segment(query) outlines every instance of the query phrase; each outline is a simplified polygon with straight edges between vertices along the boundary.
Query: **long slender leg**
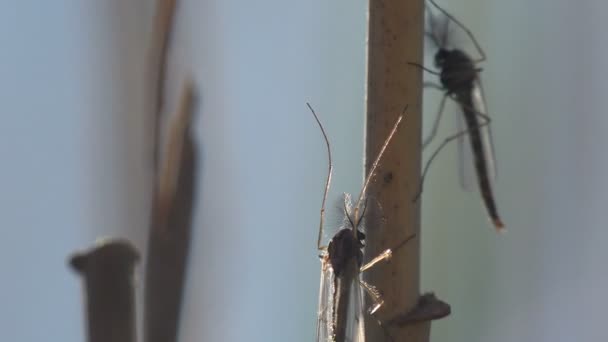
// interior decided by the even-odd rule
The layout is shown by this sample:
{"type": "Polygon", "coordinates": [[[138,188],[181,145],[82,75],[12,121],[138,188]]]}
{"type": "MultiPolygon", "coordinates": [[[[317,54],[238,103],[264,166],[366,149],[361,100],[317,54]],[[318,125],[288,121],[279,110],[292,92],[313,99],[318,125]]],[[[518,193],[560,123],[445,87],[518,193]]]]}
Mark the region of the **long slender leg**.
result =
{"type": "Polygon", "coordinates": [[[384,300],[383,300],[381,295],[377,288],[364,281],[360,279],[359,282],[363,288],[372,300],[374,304],[369,310],[370,314],[372,314],[376,313],[379,308],[384,304],[384,300]]]}
{"type": "Polygon", "coordinates": [[[431,132],[428,137],[425,138],[421,148],[425,149],[427,146],[433,139],[436,135],[441,117],[442,117],[446,99],[448,95],[445,90],[441,85],[431,82],[423,82],[423,88],[432,88],[444,92],[444,95],[441,101],[438,112],[437,112],[431,132]]]}
{"type": "Polygon", "coordinates": [[[408,62],[407,64],[417,67],[425,71],[437,76],[440,76],[440,73],[436,71],[430,69],[418,63],[412,62],[408,62]]]}
{"type": "Polygon", "coordinates": [[[485,53],[476,39],[470,30],[463,24],[453,16],[440,6],[433,0],[428,0],[431,4],[439,10],[451,20],[461,28],[462,28],[471,40],[472,41],[481,57],[474,62],[479,63],[485,61],[486,57],[485,53]]]}
{"type": "Polygon", "coordinates": [[[439,125],[441,119],[443,114],[446,101],[447,97],[448,99],[448,95],[446,92],[442,98],[432,129],[430,134],[424,140],[422,147],[423,150],[427,147],[429,143],[433,140],[437,133],[439,125]]]}
{"type": "Polygon", "coordinates": [[[376,287],[360,279],[359,282],[361,286],[372,300],[372,304],[367,311],[376,321],[377,323],[382,329],[387,339],[392,342],[394,340],[386,326],[383,321],[378,318],[375,314],[381,308],[384,303],[384,301],[381,294],[376,287]]]}
{"type": "Polygon", "coordinates": [[[325,206],[331,181],[333,167],[331,155],[331,150],[329,140],[323,126],[314,110],[310,104],[306,103],[308,107],[312,113],[321,131],[325,141],[327,149],[328,161],[328,173],[323,196],[322,202],[322,206],[320,210],[320,223],[318,237],[318,250],[325,250],[327,246],[322,246],[321,242],[323,235],[325,212],[325,206]]]}
{"type": "Polygon", "coordinates": [[[416,236],[416,234],[412,234],[405,239],[396,246],[392,248],[387,249],[374,258],[364,265],[360,267],[360,273],[364,272],[375,266],[377,264],[381,262],[390,260],[394,252],[399,249],[416,236]]]}
{"type": "Polygon", "coordinates": [[[413,200],[414,203],[419,199],[421,195],[423,190],[423,186],[425,178],[431,164],[436,157],[439,153],[446,145],[460,137],[465,135],[475,129],[479,129],[486,126],[491,122],[487,121],[479,124],[475,127],[470,129],[466,129],[446,138],[440,145],[433,153],[430,158],[425,165],[421,178],[419,190],[413,200]]]}
{"type": "MultiPolygon", "coordinates": [[[[470,106],[462,103],[452,95],[450,95],[450,98],[464,108],[465,108],[471,111],[476,114],[476,115],[482,119],[483,119],[485,124],[490,124],[492,120],[486,113],[482,113],[470,106]]],[[[481,125],[479,128],[483,127],[485,125],[481,125]]]]}
{"type": "Polygon", "coordinates": [[[433,82],[423,82],[423,88],[432,88],[440,91],[445,92],[445,88],[440,85],[433,82]]]}
{"type": "Polygon", "coordinates": [[[386,138],[369,170],[366,178],[362,187],[355,206],[354,211],[354,216],[357,221],[359,217],[359,212],[362,200],[366,193],[367,188],[371,180],[375,175],[376,168],[377,168],[385,151],[396,132],[408,108],[408,105],[405,105],[404,109],[395,122],[392,129],[389,134],[387,138],[386,138]]]}
{"type": "MultiPolygon", "coordinates": [[[[379,324],[386,336],[390,341],[394,340],[384,323],[374,315],[381,308],[384,303],[380,291],[374,286],[360,279],[359,282],[363,288],[372,300],[373,304],[369,310],[369,314],[376,319],[377,323],[379,324]]],[[[386,250],[378,256],[360,268],[360,273],[364,272],[382,261],[388,261],[392,257],[393,251],[395,251],[406,245],[408,241],[416,237],[416,234],[412,234],[406,238],[396,246],[394,248],[386,250]]]]}

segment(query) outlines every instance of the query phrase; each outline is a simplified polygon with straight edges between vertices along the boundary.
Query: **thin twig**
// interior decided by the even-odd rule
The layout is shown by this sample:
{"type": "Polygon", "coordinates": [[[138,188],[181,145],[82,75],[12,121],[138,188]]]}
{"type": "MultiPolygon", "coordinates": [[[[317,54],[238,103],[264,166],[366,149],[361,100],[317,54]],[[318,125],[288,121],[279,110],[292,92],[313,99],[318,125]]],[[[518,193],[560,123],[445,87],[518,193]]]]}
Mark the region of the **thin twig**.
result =
{"type": "MultiPolygon", "coordinates": [[[[395,252],[391,262],[379,266],[368,272],[366,280],[380,290],[385,304],[377,316],[380,320],[389,319],[399,313],[411,310],[416,304],[419,294],[420,207],[410,201],[419,184],[421,151],[420,144],[422,79],[418,69],[407,63],[422,60],[424,29],[424,0],[369,0],[368,62],[366,149],[366,168],[369,173],[371,162],[378,152],[394,121],[406,103],[410,106],[407,122],[397,133],[392,144],[387,150],[383,161],[377,171],[379,181],[370,183],[368,191],[370,196],[377,198],[383,208],[387,224],[384,230],[378,232],[376,218],[370,215],[366,219],[367,234],[365,256],[374,256],[414,233],[417,237],[395,252]]],[[[366,319],[366,341],[385,341],[389,340],[415,342],[428,341],[430,329],[428,323],[402,327],[380,327],[374,316],[366,319]],[[386,329],[391,333],[387,337],[386,329]]]]}
{"type": "Polygon", "coordinates": [[[150,49],[149,63],[151,118],[153,123],[152,142],[154,173],[153,194],[146,261],[144,292],[144,342],[174,342],[177,338],[192,225],[192,212],[194,200],[195,176],[196,172],[195,145],[190,134],[190,126],[193,101],[193,87],[190,79],[186,80],[181,92],[178,107],[173,116],[169,117],[164,141],[161,140],[162,114],[165,110],[164,104],[167,62],[167,52],[174,23],[176,0],[159,0],[154,21],[153,37],[150,49]]]}
{"type": "Polygon", "coordinates": [[[155,168],[155,178],[160,157],[160,135],[162,124],[161,116],[163,109],[163,101],[165,93],[165,86],[167,63],[167,52],[171,34],[176,4],[176,0],[158,0],[153,26],[151,43],[148,58],[148,68],[146,74],[148,78],[146,83],[150,86],[149,95],[150,105],[149,112],[153,113],[152,122],[152,152],[153,164],[155,168]]]}

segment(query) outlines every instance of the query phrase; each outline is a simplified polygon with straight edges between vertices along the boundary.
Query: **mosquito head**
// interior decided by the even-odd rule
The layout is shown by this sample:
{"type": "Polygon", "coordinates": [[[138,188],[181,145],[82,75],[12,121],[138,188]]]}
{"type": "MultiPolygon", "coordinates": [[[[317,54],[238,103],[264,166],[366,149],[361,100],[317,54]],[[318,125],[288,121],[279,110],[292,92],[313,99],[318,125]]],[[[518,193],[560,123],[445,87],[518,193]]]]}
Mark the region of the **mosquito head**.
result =
{"type": "Polygon", "coordinates": [[[328,258],[331,265],[336,276],[340,276],[347,267],[351,260],[357,260],[358,265],[360,266],[362,261],[362,253],[363,243],[359,240],[360,236],[356,238],[350,229],[346,228],[341,230],[329,241],[327,252],[328,258]]]}
{"type": "Polygon", "coordinates": [[[434,59],[434,63],[436,68],[443,69],[446,64],[447,59],[448,60],[450,53],[450,51],[444,48],[440,48],[436,53],[434,59]]]}

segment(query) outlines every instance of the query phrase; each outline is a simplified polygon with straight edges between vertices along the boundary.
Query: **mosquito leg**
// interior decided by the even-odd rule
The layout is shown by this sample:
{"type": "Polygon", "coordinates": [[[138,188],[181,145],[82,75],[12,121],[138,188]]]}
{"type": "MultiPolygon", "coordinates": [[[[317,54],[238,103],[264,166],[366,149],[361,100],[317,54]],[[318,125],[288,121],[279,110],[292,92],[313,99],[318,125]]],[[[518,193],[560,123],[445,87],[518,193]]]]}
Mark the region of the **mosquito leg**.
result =
{"type": "Polygon", "coordinates": [[[390,248],[385,250],[377,256],[367,263],[360,268],[360,273],[364,272],[375,266],[377,264],[381,262],[390,260],[394,252],[399,249],[416,236],[416,234],[412,234],[405,239],[396,246],[394,248],[390,248]]]}
{"type": "MultiPolygon", "coordinates": [[[[472,112],[482,119],[483,119],[484,123],[489,125],[491,123],[492,119],[486,113],[482,113],[468,105],[462,103],[452,95],[450,95],[450,98],[464,108],[471,111],[472,112]]],[[[482,125],[481,127],[477,127],[479,128],[483,127],[482,125]]]]}
{"type": "Polygon", "coordinates": [[[423,151],[428,145],[435,137],[437,133],[439,125],[441,119],[443,114],[446,101],[447,97],[448,99],[448,94],[444,94],[440,103],[440,105],[435,119],[433,125],[431,132],[424,140],[422,146],[423,151]]]}
{"type": "Polygon", "coordinates": [[[381,262],[390,260],[392,258],[393,252],[391,249],[386,249],[381,253],[370,261],[364,265],[360,268],[360,272],[364,272],[373,267],[377,264],[381,262]]]}
{"type": "Polygon", "coordinates": [[[443,92],[444,95],[441,101],[439,109],[434,122],[433,127],[429,136],[425,138],[422,144],[423,151],[427,146],[433,139],[436,135],[441,117],[442,117],[443,111],[445,105],[446,97],[448,96],[444,89],[441,85],[431,82],[423,82],[423,88],[432,88],[443,92]]]}
{"type": "Polygon", "coordinates": [[[367,188],[371,180],[375,176],[375,172],[380,162],[382,157],[391,140],[395,134],[408,108],[408,105],[405,105],[404,109],[395,122],[392,129],[380,149],[374,161],[368,171],[368,174],[361,189],[361,191],[358,197],[354,211],[354,215],[355,219],[358,219],[360,206],[363,198],[366,193],[367,188]]]}
{"type": "Polygon", "coordinates": [[[320,222],[317,245],[319,250],[324,250],[328,247],[322,245],[322,241],[324,226],[325,210],[325,206],[331,181],[333,167],[331,155],[331,150],[329,140],[323,126],[314,110],[310,104],[306,103],[308,107],[312,113],[321,131],[325,141],[327,149],[328,161],[328,172],[322,202],[322,206],[320,210],[320,222]]]}
{"type": "Polygon", "coordinates": [[[430,88],[435,89],[442,92],[445,92],[445,88],[438,84],[431,82],[423,82],[423,88],[430,88]]]}
{"type": "Polygon", "coordinates": [[[370,284],[362,280],[358,280],[361,286],[369,296],[373,302],[371,307],[368,309],[368,313],[374,318],[383,331],[384,334],[387,339],[392,342],[394,339],[391,334],[384,322],[375,315],[379,309],[384,305],[384,301],[380,292],[377,288],[370,284]]]}
{"type": "Polygon", "coordinates": [[[412,62],[408,62],[407,64],[417,67],[425,71],[437,76],[440,76],[440,73],[436,71],[430,69],[418,63],[412,62]]]}
{"type": "Polygon", "coordinates": [[[421,178],[419,189],[412,202],[417,202],[422,194],[424,181],[430,166],[439,153],[446,145],[462,136],[468,134],[472,131],[483,127],[488,125],[490,123],[487,121],[469,129],[463,130],[451,136],[447,137],[433,153],[430,158],[425,165],[421,178]]]}
{"type": "Polygon", "coordinates": [[[362,280],[359,280],[360,283],[362,287],[366,292],[372,300],[373,304],[370,308],[369,311],[370,314],[374,315],[383,304],[384,304],[384,300],[383,300],[379,290],[377,288],[370,284],[362,280]]]}
{"type": "Polygon", "coordinates": [[[462,23],[440,6],[433,0],[428,0],[431,4],[444,14],[447,17],[465,31],[465,32],[471,40],[475,46],[481,57],[474,61],[478,63],[485,61],[486,57],[485,53],[476,39],[470,30],[462,23]]]}
{"type": "MultiPolygon", "coordinates": [[[[377,322],[382,329],[385,335],[390,341],[394,341],[387,327],[375,314],[383,305],[384,301],[380,292],[376,287],[360,279],[359,278],[359,283],[371,299],[373,303],[368,312],[377,322]]],[[[365,271],[382,261],[389,260],[392,256],[393,252],[399,249],[416,236],[416,234],[412,234],[392,249],[387,249],[377,257],[360,268],[360,273],[365,271]]]]}

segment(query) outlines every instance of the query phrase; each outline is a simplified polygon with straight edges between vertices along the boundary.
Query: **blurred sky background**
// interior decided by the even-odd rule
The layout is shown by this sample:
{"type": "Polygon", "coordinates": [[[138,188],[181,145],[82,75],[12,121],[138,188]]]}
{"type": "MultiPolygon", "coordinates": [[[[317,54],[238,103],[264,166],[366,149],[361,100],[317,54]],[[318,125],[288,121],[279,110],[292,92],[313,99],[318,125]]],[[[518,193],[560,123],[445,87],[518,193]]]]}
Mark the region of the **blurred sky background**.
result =
{"type": "MultiPolygon", "coordinates": [[[[315,333],[319,269],[316,245],[319,209],[326,168],[325,144],[304,102],[310,101],[319,113],[332,142],[335,170],[331,196],[358,191],[362,178],[366,19],[367,1],[291,1],[179,0],[175,38],[171,47],[167,100],[172,109],[181,79],[192,72],[200,94],[194,124],[200,167],[192,252],[180,341],[312,341],[315,333]]],[[[603,30],[608,4],[602,1],[448,0],[441,2],[473,31],[489,56],[482,75],[491,116],[499,170],[496,192],[500,211],[509,231],[504,237],[494,234],[477,193],[465,193],[458,184],[456,145],[447,149],[432,167],[423,198],[422,290],[433,290],[452,305],[453,315],[432,325],[432,341],[599,341],[608,339],[604,320],[608,285],[605,214],[608,201],[608,160],[600,150],[608,146],[608,117],[605,113],[607,47],[603,30]]],[[[0,341],[37,342],[47,340],[73,342],[85,340],[80,280],[66,267],[66,256],[103,236],[124,236],[144,248],[150,191],[151,162],[147,142],[149,113],[144,113],[143,73],[154,2],[135,0],[27,2],[4,2],[0,14],[0,92],[2,99],[0,203],[3,234],[0,251],[0,341]]],[[[425,133],[437,109],[439,93],[425,93],[425,133]]],[[[453,132],[456,108],[449,105],[440,134],[453,132]]]]}

